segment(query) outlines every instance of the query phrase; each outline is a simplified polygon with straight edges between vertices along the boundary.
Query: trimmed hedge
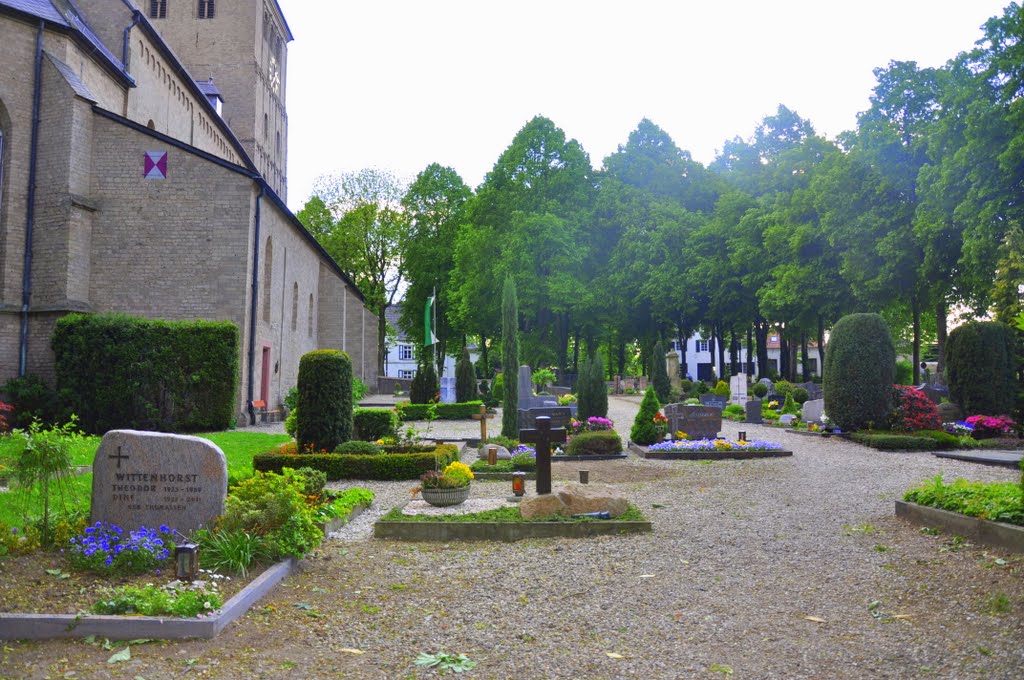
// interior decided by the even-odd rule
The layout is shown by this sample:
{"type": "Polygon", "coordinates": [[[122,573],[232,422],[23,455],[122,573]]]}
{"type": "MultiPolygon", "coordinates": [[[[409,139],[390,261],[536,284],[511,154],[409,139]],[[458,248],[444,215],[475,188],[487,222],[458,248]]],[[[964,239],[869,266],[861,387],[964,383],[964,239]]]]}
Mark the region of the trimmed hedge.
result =
{"type": "Polygon", "coordinates": [[[182,432],[225,430],[230,426],[234,417],[239,372],[240,338],[237,325],[229,322],[197,321],[163,321],[137,318],[118,314],[70,314],[58,320],[52,337],[58,392],[78,416],[81,427],[88,432],[101,434],[111,429],[133,429],[182,432]]]}
{"type": "Polygon", "coordinates": [[[833,327],[827,349],[823,374],[824,410],[835,425],[845,431],[857,430],[884,425],[893,405],[892,387],[895,375],[895,351],[888,325],[880,315],[860,313],[843,317],[833,327]]]}
{"type": "Polygon", "coordinates": [[[297,422],[296,439],[302,449],[332,451],[340,444],[352,439],[353,419],[352,365],[349,355],[339,350],[316,350],[304,354],[300,360],[297,385],[298,395],[296,408],[301,414],[297,422]]]}
{"type": "Polygon", "coordinates": [[[950,332],[945,347],[946,375],[952,401],[960,406],[965,415],[985,414],[992,415],[1008,414],[1012,412],[1018,387],[1015,377],[1015,344],[1014,331],[1004,323],[993,321],[988,322],[974,321],[963,324],[950,332]]]}
{"type": "Polygon", "coordinates": [[[478,414],[482,401],[477,400],[468,402],[460,403],[419,404],[403,403],[396,407],[398,418],[403,421],[413,420],[417,421],[426,419],[430,406],[436,407],[436,418],[447,420],[468,419],[474,415],[478,414]]]}
{"type": "Polygon", "coordinates": [[[416,453],[384,453],[376,455],[341,454],[302,454],[284,453],[278,451],[258,454],[253,457],[253,467],[255,471],[280,473],[283,468],[311,467],[326,473],[330,481],[345,479],[380,480],[413,480],[429,470],[441,469],[459,458],[459,450],[454,444],[442,444],[428,452],[416,453]]]}
{"type": "Polygon", "coordinates": [[[398,424],[398,417],[395,410],[387,408],[359,408],[354,411],[353,418],[354,432],[352,438],[365,441],[375,441],[384,437],[396,435],[398,424]]]}
{"type": "Polygon", "coordinates": [[[850,436],[853,441],[872,448],[883,450],[935,450],[939,448],[938,442],[932,438],[895,434],[871,434],[863,432],[854,432],[850,436]]]}
{"type": "Polygon", "coordinates": [[[603,430],[599,431],[586,431],[575,435],[570,439],[565,448],[565,454],[570,455],[613,455],[621,453],[623,449],[621,438],[615,430],[603,430]]]}
{"type": "Polygon", "coordinates": [[[382,453],[381,447],[375,443],[369,441],[351,440],[340,445],[335,449],[334,453],[349,455],[378,455],[382,453]]]}

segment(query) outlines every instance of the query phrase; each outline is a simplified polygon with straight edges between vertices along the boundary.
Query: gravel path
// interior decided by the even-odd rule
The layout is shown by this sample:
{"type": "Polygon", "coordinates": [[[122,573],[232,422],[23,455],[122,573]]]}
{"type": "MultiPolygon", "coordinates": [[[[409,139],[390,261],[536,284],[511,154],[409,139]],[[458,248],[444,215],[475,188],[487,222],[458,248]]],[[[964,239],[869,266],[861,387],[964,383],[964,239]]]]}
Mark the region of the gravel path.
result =
{"type": "MultiPolygon", "coordinates": [[[[637,460],[588,463],[592,481],[611,481],[648,515],[655,527],[653,534],[574,540],[547,539],[512,543],[411,544],[370,539],[373,519],[407,498],[412,482],[362,483],[377,493],[376,507],[336,534],[267,600],[214,640],[133,646],[131,663],[105,668],[110,652],[82,642],[9,643],[0,662],[0,676],[55,677],[72,667],[78,677],[171,677],[190,669],[215,677],[283,677],[417,678],[437,676],[412,664],[418,652],[464,653],[478,663],[469,678],[1020,678],[1024,673],[1024,557],[957,543],[949,536],[930,536],[893,517],[893,502],[908,488],[935,474],[989,481],[1017,479],[1015,471],[937,458],[927,453],[881,453],[838,438],[820,439],[725,421],[723,435],[734,437],[741,427],[754,437],[778,441],[796,452],[792,458],[703,463],[637,460]],[[295,604],[314,604],[316,616],[295,604]]],[[[612,398],[610,416],[626,435],[640,400],[612,398]]],[[[475,482],[474,498],[507,495],[508,482],[475,482]]],[[[555,463],[554,481],[573,479],[577,464],[555,463]]]]}

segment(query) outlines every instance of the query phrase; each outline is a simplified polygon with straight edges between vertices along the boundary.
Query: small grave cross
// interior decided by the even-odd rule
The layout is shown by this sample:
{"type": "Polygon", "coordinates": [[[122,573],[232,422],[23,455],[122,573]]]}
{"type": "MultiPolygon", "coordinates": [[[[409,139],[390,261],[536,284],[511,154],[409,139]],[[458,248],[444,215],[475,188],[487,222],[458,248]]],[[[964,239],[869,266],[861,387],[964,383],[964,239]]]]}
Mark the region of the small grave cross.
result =
{"type": "Polygon", "coordinates": [[[129,456],[122,453],[120,446],[117,446],[117,455],[108,455],[109,459],[117,459],[117,468],[120,469],[122,460],[128,460],[129,456]]]}
{"type": "Polygon", "coordinates": [[[567,441],[567,434],[564,428],[551,429],[551,418],[547,416],[537,416],[536,421],[536,429],[520,429],[519,438],[521,442],[535,444],[536,448],[537,473],[536,490],[538,494],[551,494],[551,443],[563,443],[567,441]]]}
{"type": "Polygon", "coordinates": [[[485,405],[481,404],[479,414],[470,415],[472,418],[480,421],[480,436],[481,444],[487,441],[487,420],[496,417],[491,413],[487,413],[487,409],[485,405]]]}

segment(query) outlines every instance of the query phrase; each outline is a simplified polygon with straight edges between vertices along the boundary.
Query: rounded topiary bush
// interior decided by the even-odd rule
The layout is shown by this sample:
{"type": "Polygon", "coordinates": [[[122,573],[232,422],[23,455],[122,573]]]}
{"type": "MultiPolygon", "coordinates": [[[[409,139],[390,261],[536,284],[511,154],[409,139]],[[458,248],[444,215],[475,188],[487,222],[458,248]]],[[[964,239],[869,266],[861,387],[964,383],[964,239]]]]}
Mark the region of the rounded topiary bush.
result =
{"type": "Polygon", "coordinates": [[[339,350],[316,350],[301,356],[298,377],[298,396],[296,410],[302,413],[296,424],[296,438],[300,451],[333,451],[338,445],[351,439],[353,428],[353,399],[351,358],[344,352],[339,350]]]}
{"type": "Polygon", "coordinates": [[[802,406],[809,398],[809,394],[806,388],[798,387],[793,390],[792,395],[793,400],[798,404],[802,406]]]}
{"type": "Polygon", "coordinates": [[[997,415],[1008,414],[1013,410],[1017,388],[1014,376],[1015,365],[1013,329],[1000,322],[973,321],[960,326],[949,333],[945,347],[945,359],[946,375],[951,400],[960,406],[965,415],[997,415]]]}
{"type": "Polygon", "coordinates": [[[888,326],[879,314],[859,313],[841,318],[833,327],[826,353],[823,375],[823,394],[825,411],[832,422],[842,430],[857,430],[885,423],[893,403],[892,387],[895,375],[895,351],[888,326]]]}
{"type": "Polygon", "coordinates": [[[386,408],[361,408],[354,411],[354,427],[353,438],[365,441],[372,442],[382,438],[396,435],[398,426],[398,415],[394,409],[386,408]]]}
{"type": "Polygon", "coordinates": [[[751,389],[751,394],[756,397],[760,399],[765,397],[768,393],[768,388],[765,384],[758,382],[753,385],[751,389]]]}
{"type": "Polygon", "coordinates": [[[613,455],[621,453],[623,449],[620,436],[613,430],[599,430],[582,432],[573,436],[566,446],[565,451],[567,455],[613,455]]]}
{"type": "Polygon", "coordinates": [[[657,442],[660,438],[654,419],[655,415],[660,412],[660,404],[653,387],[648,387],[632,426],[630,434],[631,441],[644,446],[657,442]]]}

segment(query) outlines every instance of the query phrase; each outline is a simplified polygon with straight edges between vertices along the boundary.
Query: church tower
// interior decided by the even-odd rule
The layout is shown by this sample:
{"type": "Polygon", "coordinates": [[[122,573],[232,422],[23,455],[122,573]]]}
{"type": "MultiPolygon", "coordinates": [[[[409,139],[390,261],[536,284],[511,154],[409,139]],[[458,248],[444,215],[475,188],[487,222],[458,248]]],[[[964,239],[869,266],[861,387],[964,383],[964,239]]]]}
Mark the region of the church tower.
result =
{"type": "Polygon", "coordinates": [[[287,116],[285,105],[287,46],[292,36],[277,0],[135,0],[215,106],[222,104],[222,116],[241,143],[266,181],[282,199],[287,199],[287,116]]]}

